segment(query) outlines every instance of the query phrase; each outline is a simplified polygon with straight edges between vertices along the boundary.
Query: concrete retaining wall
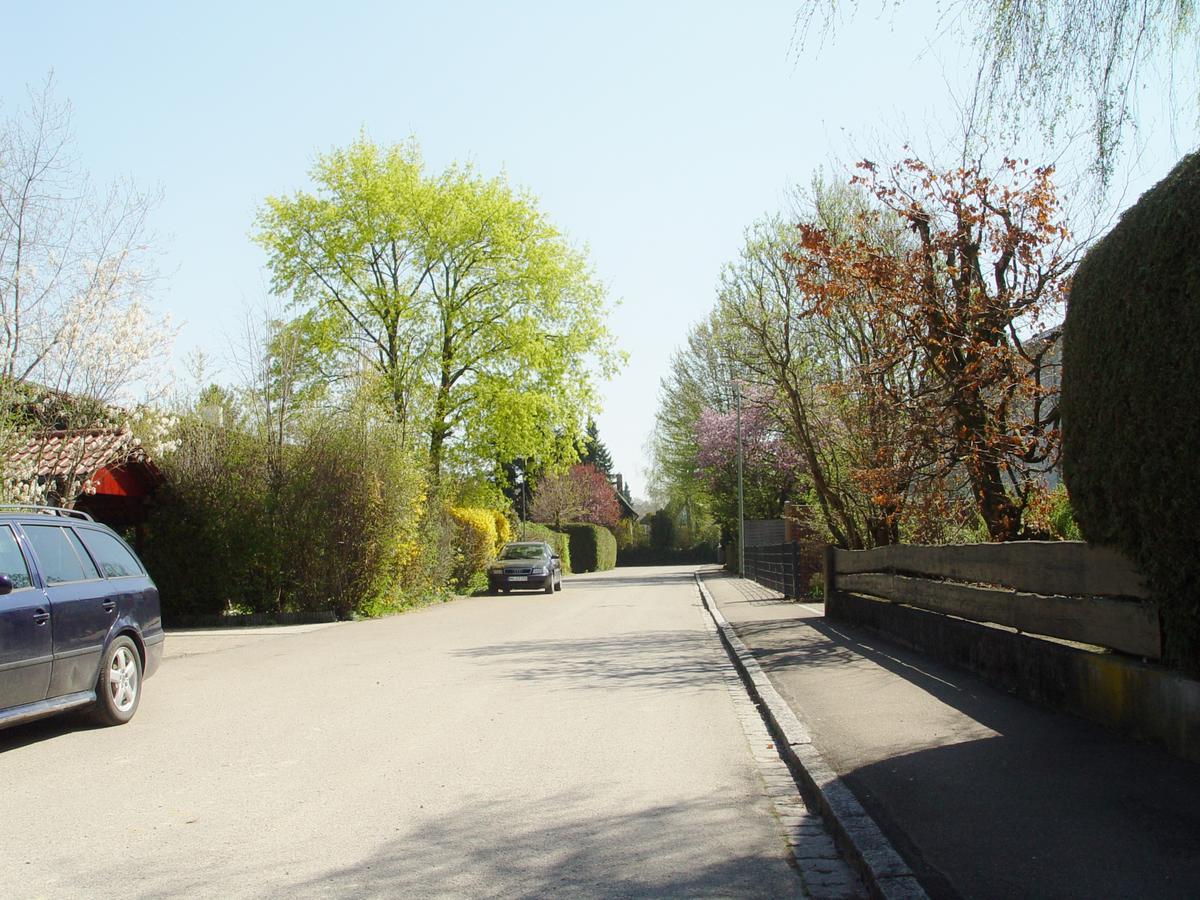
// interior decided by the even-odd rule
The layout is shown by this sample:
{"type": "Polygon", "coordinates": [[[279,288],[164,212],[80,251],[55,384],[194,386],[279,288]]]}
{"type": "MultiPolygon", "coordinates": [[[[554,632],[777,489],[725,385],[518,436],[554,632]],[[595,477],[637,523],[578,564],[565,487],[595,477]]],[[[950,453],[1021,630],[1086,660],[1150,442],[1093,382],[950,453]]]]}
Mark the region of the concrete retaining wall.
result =
{"type": "Polygon", "coordinates": [[[260,613],[233,615],[181,615],[168,618],[167,628],[232,628],[332,623],[337,621],[337,616],[333,609],[303,612],[260,613]]]}
{"type": "Polygon", "coordinates": [[[833,590],[826,598],[826,617],[861,626],[941,661],[973,672],[1006,691],[1061,711],[1078,715],[1135,737],[1158,743],[1177,755],[1200,763],[1200,683],[1162,668],[1113,653],[1099,652],[1025,634],[1004,627],[971,621],[866,596],[833,590]]]}

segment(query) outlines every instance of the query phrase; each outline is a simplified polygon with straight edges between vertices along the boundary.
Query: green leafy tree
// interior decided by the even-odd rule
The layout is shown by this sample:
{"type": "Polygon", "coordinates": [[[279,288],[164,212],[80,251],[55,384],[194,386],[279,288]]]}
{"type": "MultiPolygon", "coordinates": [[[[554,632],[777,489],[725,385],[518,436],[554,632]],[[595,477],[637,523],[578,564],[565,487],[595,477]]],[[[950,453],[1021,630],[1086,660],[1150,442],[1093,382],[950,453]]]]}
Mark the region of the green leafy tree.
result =
{"type": "Polygon", "coordinates": [[[545,467],[538,459],[518,458],[500,463],[493,474],[493,479],[519,519],[524,520],[528,519],[534,484],[540,481],[545,474],[545,467]]]}
{"type": "Polygon", "coordinates": [[[521,456],[563,458],[569,455],[586,416],[594,409],[593,376],[611,374],[619,361],[604,323],[605,299],[583,256],[552,226],[530,195],[513,189],[503,177],[483,178],[469,166],[452,165],[437,175],[427,173],[414,143],[381,147],[362,137],[348,147],[319,157],[311,172],[316,191],[268,198],[258,213],[255,237],[266,251],[276,293],[288,295],[305,316],[312,354],[336,355],[351,364],[373,368],[387,383],[390,404],[398,422],[419,422],[435,483],[439,480],[451,449],[464,461],[508,459],[521,456]]]}
{"type": "Polygon", "coordinates": [[[716,319],[711,315],[690,330],[686,344],[673,355],[667,375],[661,380],[655,430],[650,445],[652,462],[651,489],[656,505],[679,510],[683,520],[696,526],[695,531],[713,521],[714,498],[700,472],[697,424],[704,410],[727,412],[734,410],[733,390],[728,361],[722,355],[716,319]]]}
{"type": "MultiPolygon", "coordinates": [[[[875,342],[871,327],[847,309],[827,318],[804,316],[805,298],[796,283],[796,271],[790,256],[796,246],[796,227],[782,216],[769,216],[749,227],[740,254],[721,271],[717,305],[706,321],[691,331],[687,347],[677,355],[660,394],[655,452],[656,478],[671,504],[692,519],[693,510],[702,509],[722,524],[727,540],[736,532],[736,481],[732,449],[725,439],[721,466],[713,466],[712,426],[718,423],[731,430],[734,416],[733,382],[740,384],[747,419],[762,419],[755,428],[780,439],[770,461],[747,458],[745,469],[746,516],[779,517],[784,500],[805,501],[812,523],[840,545],[858,547],[893,541],[896,518],[881,511],[862,475],[878,466],[879,451],[893,448],[889,411],[871,402],[856,382],[875,342]],[[779,464],[783,457],[792,457],[791,465],[779,464]]],[[[860,193],[817,179],[808,194],[799,197],[803,218],[842,231],[852,230],[865,201],[860,193]]]]}

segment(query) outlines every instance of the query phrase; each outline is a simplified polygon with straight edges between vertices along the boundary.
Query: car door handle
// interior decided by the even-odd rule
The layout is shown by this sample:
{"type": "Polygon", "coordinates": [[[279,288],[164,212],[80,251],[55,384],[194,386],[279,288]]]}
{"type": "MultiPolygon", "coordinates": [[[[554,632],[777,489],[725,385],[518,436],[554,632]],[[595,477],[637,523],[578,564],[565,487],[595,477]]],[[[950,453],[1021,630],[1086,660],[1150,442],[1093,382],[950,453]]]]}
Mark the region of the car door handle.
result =
{"type": "Polygon", "coordinates": [[[50,620],[50,613],[43,608],[39,608],[34,611],[33,617],[35,625],[44,625],[50,620]]]}
{"type": "Polygon", "coordinates": [[[115,600],[105,600],[102,602],[102,606],[105,611],[110,613],[115,611],[117,605],[115,600]]]}

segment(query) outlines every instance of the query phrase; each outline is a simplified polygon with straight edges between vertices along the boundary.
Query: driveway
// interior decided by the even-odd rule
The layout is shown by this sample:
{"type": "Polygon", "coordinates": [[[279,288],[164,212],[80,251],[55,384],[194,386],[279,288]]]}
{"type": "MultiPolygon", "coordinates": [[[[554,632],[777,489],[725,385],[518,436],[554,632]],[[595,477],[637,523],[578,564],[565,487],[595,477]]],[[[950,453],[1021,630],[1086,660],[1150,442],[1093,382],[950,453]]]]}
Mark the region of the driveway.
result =
{"type": "Polygon", "coordinates": [[[562,593],[472,598],[383,620],[260,631],[173,634],[163,668],[147,685],[139,714],[129,726],[103,730],[52,720],[1,733],[0,895],[5,896],[462,896],[799,896],[802,887],[728,688],[728,665],[704,622],[690,568],[629,570],[569,578],[562,593]]]}

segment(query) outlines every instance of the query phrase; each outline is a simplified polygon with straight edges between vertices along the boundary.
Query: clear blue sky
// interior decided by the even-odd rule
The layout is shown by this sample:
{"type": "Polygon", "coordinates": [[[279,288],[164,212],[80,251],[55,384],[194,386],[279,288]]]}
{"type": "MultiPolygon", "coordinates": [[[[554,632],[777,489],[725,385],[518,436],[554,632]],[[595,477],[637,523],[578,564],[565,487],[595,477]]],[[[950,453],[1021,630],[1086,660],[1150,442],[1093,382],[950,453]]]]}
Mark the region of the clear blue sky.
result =
{"type": "MultiPolygon", "coordinates": [[[[586,244],[597,273],[619,305],[609,323],[631,360],[623,374],[605,386],[600,432],[637,494],[645,492],[643,447],[652,427],[659,381],[687,329],[710,309],[719,268],[737,253],[744,228],[760,215],[786,206],[788,189],[823,165],[833,174],[841,162],[898,150],[905,140],[932,147],[956,131],[950,88],[968,83],[970,56],[930,2],[896,13],[862,12],[819,51],[792,52],[795,2],[706,3],[290,3],[243,3],[142,3],[22,5],[4,16],[9,39],[0,61],[0,114],[7,116],[23,105],[26,84],[38,85],[53,68],[59,98],[73,102],[78,155],[100,181],[123,175],[165,194],[153,220],[163,276],[155,300],[183,326],[175,349],[178,361],[199,347],[221,364],[239,338],[248,309],[268,295],[260,251],[247,237],[256,207],[266,195],[303,189],[314,154],[348,142],[362,130],[379,143],[416,137],[432,169],[464,158],[532,190],[550,216],[577,244],[586,244]]],[[[1161,176],[1196,136],[1189,133],[1151,143],[1131,179],[1133,196],[1161,176]]]]}

